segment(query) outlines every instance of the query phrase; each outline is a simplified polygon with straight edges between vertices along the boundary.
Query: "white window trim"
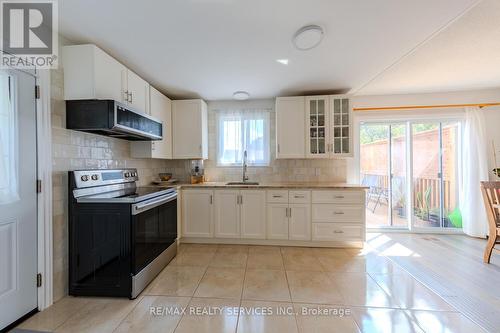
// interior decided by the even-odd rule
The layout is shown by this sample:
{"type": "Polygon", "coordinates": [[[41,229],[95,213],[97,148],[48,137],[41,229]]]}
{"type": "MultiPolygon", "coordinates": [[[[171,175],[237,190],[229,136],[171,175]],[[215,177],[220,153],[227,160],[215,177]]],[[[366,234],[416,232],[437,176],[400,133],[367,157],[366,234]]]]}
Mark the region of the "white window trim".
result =
{"type": "Polygon", "coordinates": [[[272,109],[268,108],[230,108],[226,109],[215,109],[216,135],[216,152],[215,156],[216,162],[216,166],[220,168],[234,168],[241,167],[242,163],[221,163],[219,158],[220,150],[220,129],[219,114],[222,113],[229,112],[227,113],[233,112],[237,113],[254,112],[258,111],[267,113],[268,118],[266,119],[265,126],[264,130],[267,135],[267,141],[265,147],[268,159],[266,163],[253,163],[249,162],[247,163],[248,167],[257,168],[265,168],[271,166],[271,129],[271,115],[272,109]]]}

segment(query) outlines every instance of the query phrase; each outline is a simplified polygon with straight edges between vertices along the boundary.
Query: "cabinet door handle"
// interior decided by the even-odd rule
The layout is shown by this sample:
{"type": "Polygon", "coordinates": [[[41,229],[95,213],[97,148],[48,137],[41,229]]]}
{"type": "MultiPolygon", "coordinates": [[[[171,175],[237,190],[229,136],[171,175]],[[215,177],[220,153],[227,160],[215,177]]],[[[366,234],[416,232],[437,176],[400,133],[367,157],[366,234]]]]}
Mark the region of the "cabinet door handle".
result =
{"type": "Polygon", "coordinates": [[[346,213],[337,211],[333,213],[335,214],[333,215],[343,215],[346,213]]]}
{"type": "Polygon", "coordinates": [[[242,206],[243,202],[243,198],[241,194],[240,196],[240,203],[242,206]]]}
{"type": "Polygon", "coordinates": [[[129,97],[128,99],[129,94],[127,90],[125,90],[124,93],[124,100],[127,102],[129,102],[129,97]]]}
{"type": "Polygon", "coordinates": [[[280,143],[279,145],[278,143],[277,148],[278,153],[280,153],[280,143]]]}
{"type": "Polygon", "coordinates": [[[130,92],[130,101],[128,102],[133,103],[133,94],[134,93],[130,92]]]}
{"type": "Polygon", "coordinates": [[[337,195],[335,196],[334,197],[334,198],[339,199],[343,199],[346,197],[342,195],[337,195]]]}
{"type": "Polygon", "coordinates": [[[338,234],[343,233],[345,232],[341,230],[334,230],[334,233],[338,234]]]}
{"type": "Polygon", "coordinates": [[[282,195],[273,195],[273,198],[282,198],[282,195]]]}
{"type": "Polygon", "coordinates": [[[289,209],[289,216],[291,219],[292,215],[292,208],[291,207],[287,209],[289,209]]]}
{"type": "Polygon", "coordinates": [[[210,203],[212,206],[213,202],[213,195],[210,195],[210,203]]]}

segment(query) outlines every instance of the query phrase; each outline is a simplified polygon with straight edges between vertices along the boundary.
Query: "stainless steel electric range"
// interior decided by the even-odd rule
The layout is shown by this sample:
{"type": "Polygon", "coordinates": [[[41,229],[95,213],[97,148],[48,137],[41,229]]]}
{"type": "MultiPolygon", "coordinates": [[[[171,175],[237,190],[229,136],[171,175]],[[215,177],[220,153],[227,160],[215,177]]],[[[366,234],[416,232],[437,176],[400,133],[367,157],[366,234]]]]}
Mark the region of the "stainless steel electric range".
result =
{"type": "Polygon", "coordinates": [[[76,296],[120,296],[134,298],[148,285],[176,254],[177,248],[177,192],[175,188],[137,187],[138,176],[136,169],[120,169],[118,170],[82,170],[69,172],[69,294],[76,296]]]}

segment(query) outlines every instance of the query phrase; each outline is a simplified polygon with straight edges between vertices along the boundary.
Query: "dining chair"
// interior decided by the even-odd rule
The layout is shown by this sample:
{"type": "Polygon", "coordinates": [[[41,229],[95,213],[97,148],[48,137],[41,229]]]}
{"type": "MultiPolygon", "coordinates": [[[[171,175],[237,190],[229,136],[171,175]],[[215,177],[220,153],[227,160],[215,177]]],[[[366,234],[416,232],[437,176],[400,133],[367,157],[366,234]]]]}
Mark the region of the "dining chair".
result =
{"type": "Polygon", "coordinates": [[[483,197],[487,215],[488,218],[489,232],[488,240],[484,254],[483,261],[486,263],[490,263],[490,259],[492,251],[495,245],[500,243],[500,181],[493,182],[483,181],[481,183],[481,190],[483,197]]]}

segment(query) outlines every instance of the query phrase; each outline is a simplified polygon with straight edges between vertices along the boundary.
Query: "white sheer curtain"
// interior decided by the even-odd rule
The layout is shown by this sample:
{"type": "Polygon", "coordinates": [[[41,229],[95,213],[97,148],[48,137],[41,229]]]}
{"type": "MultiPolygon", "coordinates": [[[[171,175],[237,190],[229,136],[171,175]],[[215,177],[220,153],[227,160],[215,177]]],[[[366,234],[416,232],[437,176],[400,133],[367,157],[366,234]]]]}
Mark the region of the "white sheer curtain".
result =
{"type": "Polygon", "coordinates": [[[16,127],[15,102],[14,104],[15,94],[13,78],[5,73],[0,73],[0,204],[6,204],[14,201],[19,200],[17,176],[17,151],[16,140],[17,138],[16,127]]]}
{"type": "Polygon", "coordinates": [[[485,237],[488,232],[488,227],[486,214],[480,188],[480,182],[488,180],[487,150],[486,139],[486,131],[484,115],[479,107],[469,107],[465,109],[465,122],[463,140],[462,165],[462,179],[460,199],[460,207],[462,215],[464,233],[476,237],[485,237]]]}
{"type": "Polygon", "coordinates": [[[266,109],[242,109],[240,110],[219,110],[216,112],[217,116],[217,131],[218,139],[217,161],[219,165],[238,165],[242,163],[243,153],[246,149],[248,158],[248,165],[262,166],[269,165],[270,159],[270,136],[269,132],[270,110],[266,109]]]}

